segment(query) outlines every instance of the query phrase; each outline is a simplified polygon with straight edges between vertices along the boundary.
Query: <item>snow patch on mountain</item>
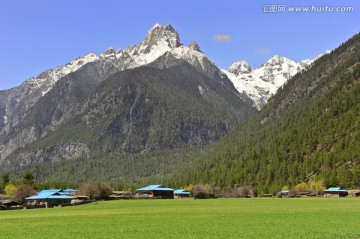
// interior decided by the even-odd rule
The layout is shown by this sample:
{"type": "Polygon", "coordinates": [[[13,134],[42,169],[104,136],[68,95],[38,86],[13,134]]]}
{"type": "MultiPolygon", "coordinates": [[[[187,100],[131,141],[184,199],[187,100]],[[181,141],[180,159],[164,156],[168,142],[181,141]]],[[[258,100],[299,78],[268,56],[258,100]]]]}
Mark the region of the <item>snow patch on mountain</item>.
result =
{"type": "Polygon", "coordinates": [[[43,88],[42,91],[42,96],[46,94],[58,80],[67,75],[71,73],[76,71],[84,65],[90,62],[96,61],[98,58],[95,53],[90,53],[82,57],[80,57],[66,64],[67,65],[60,66],[54,69],[48,70],[47,70],[39,75],[39,76],[35,78],[31,78],[22,84],[33,86],[34,90],[37,88],[43,88]]]}

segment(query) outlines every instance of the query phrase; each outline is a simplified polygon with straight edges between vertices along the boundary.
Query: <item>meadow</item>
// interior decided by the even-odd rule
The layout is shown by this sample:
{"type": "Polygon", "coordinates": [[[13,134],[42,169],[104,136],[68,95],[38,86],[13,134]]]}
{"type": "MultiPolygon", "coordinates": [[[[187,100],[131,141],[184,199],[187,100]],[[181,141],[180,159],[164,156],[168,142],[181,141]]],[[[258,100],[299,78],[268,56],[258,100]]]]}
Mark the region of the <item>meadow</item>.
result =
{"type": "Polygon", "coordinates": [[[71,207],[9,211],[0,211],[0,238],[105,238],[307,238],[360,238],[360,198],[325,198],[281,199],[257,198],[255,199],[220,199],[198,200],[190,199],[168,200],[132,200],[110,201],[71,207]]]}

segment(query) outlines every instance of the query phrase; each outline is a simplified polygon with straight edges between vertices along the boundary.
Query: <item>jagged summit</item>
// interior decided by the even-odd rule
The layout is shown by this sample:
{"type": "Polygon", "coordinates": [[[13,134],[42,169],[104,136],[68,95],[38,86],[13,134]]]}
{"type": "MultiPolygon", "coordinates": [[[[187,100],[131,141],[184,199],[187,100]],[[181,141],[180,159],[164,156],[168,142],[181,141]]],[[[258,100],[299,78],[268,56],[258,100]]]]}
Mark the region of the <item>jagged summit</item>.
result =
{"type": "Polygon", "coordinates": [[[114,48],[110,47],[106,49],[100,56],[106,57],[107,56],[111,55],[116,54],[116,50],[114,48]]]}
{"type": "Polygon", "coordinates": [[[245,61],[243,60],[236,62],[231,65],[228,70],[230,72],[236,75],[238,75],[240,73],[250,73],[252,70],[251,66],[245,61]]]}
{"type": "Polygon", "coordinates": [[[275,66],[275,65],[280,66],[286,64],[294,64],[295,62],[283,56],[279,55],[276,55],[272,57],[265,63],[265,67],[266,65],[270,65],[275,66]]]}
{"type": "Polygon", "coordinates": [[[182,45],[181,41],[180,43],[179,35],[173,27],[169,24],[164,27],[157,23],[148,31],[148,32],[143,42],[142,41],[139,47],[139,52],[142,53],[150,53],[153,48],[156,47],[168,48],[173,49],[182,45]]]}
{"type": "Polygon", "coordinates": [[[167,24],[164,29],[167,31],[171,31],[170,32],[178,34],[171,24],[167,24]]]}
{"type": "Polygon", "coordinates": [[[200,47],[196,41],[192,41],[189,45],[189,48],[196,51],[203,53],[200,48],[200,47]]]}

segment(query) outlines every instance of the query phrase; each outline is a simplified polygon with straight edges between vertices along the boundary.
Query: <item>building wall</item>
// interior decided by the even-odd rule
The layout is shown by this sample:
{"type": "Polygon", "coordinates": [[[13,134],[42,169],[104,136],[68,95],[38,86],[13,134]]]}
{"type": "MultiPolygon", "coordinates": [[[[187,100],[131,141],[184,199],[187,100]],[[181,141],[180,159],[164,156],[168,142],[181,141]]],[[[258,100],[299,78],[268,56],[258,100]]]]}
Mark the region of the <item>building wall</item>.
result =
{"type": "Polygon", "coordinates": [[[174,198],[174,194],[173,191],[163,191],[161,190],[157,191],[159,190],[155,190],[153,191],[153,195],[155,198],[168,199],[172,199],[174,198]]]}

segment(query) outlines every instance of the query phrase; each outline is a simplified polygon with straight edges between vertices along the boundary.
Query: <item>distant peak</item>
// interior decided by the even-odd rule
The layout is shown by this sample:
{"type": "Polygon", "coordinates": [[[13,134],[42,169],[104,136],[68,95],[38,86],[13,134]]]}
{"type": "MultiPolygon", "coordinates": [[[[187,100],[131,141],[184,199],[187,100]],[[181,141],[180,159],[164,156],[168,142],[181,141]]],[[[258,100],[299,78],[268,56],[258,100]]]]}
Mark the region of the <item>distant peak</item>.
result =
{"type": "Polygon", "coordinates": [[[106,49],[100,56],[108,56],[114,54],[116,54],[116,50],[114,48],[110,47],[106,49]]]}
{"type": "Polygon", "coordinates": [[[286,58],[286,57],[279,55],[275,55],[270,58],[271,59],[282,59],[286,58]]]}
{"type": "Polygon", "coordinates": [[[236,75],[238,75],[240,73],[250,73],[252,70],[251,66],[245,61],[243,60],[236,62],[231,65],[228,70],[230,72],[236,75]]]}
{"type": "Polygon", "coordinates": [[[266,65],[270,64],[271,65],[281,65],[285,63],[286,62],[291,62],[295,63],[295,62],[283,56],[279,55],[276,55],[272,57],[264,64],[266,65]]]}
{"type": "Polygon", "coordinates": [[[105,53],[109,52],[108,53],[112,52],[110,53],[115,52],[115,49],[111,47],[109,47],[103,52],[105,53]]]}
{"type": "Polygon", "coordinates": [[[192,41],[189,45],[189,48],[196,51],[203,53],[200,48],[197,42],[196,41],[192,41]]]}

